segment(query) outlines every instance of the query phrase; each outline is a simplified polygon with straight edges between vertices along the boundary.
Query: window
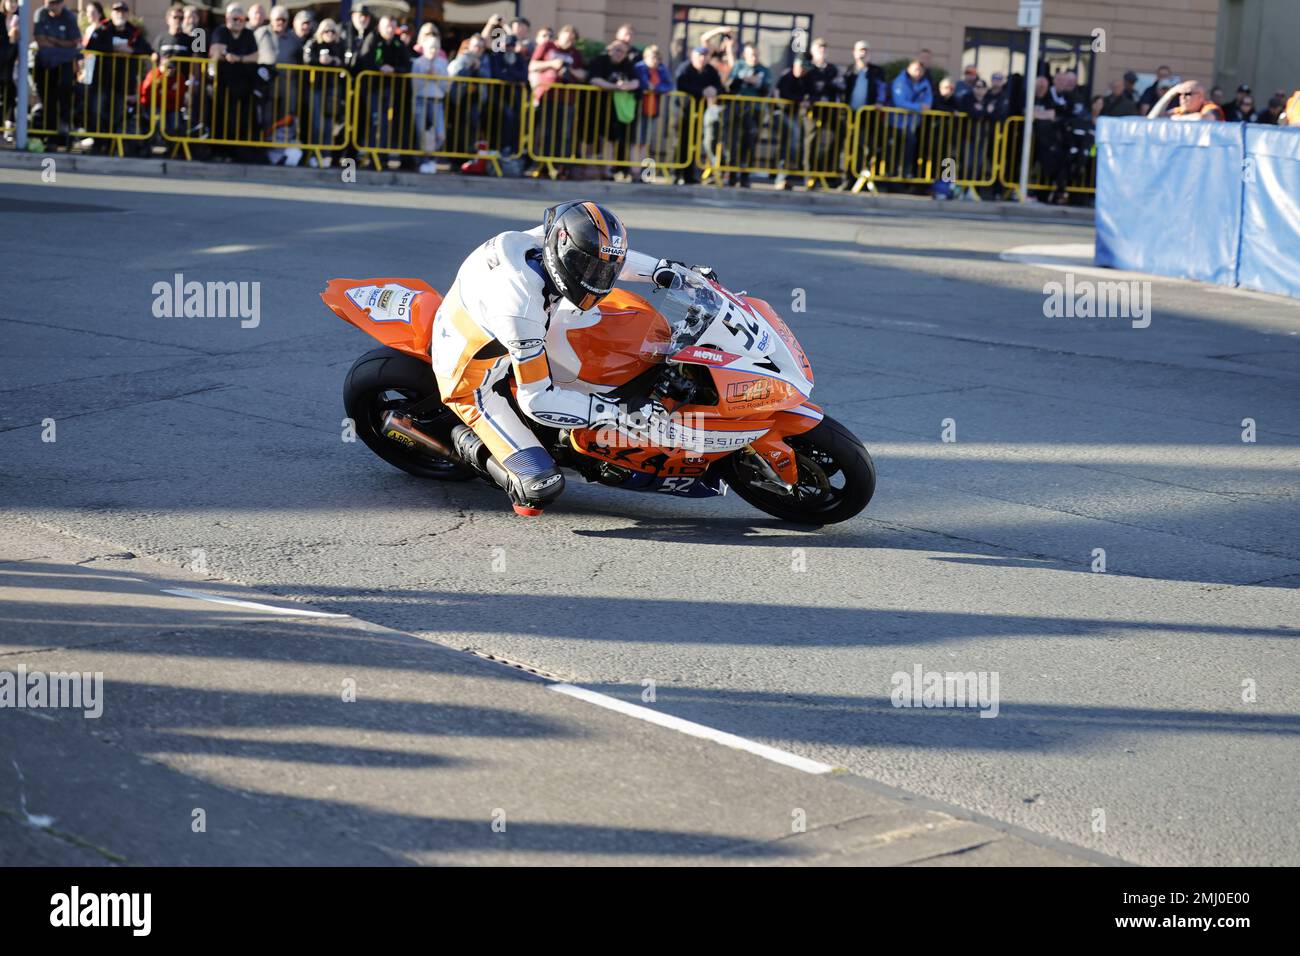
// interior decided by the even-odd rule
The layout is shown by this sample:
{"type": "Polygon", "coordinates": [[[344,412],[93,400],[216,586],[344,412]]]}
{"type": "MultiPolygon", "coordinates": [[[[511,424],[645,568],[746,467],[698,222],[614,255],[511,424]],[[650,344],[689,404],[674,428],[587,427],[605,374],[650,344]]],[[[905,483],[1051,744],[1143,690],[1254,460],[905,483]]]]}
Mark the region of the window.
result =
{"type": "Polygon", "coordinates": [[[802,40],[801,49],[806,50],[812,39],[812,15],[680,5],[674,5],[671,49],[674,65],[685,61],[688,49],[698,45],[703,34],[720,26],[732,27],[740,44],[755,43],[761,60],[777,75],[791,64],[795,55],[794,48],[802,40]]]}
{"type": "MultiPolygon", "coordinates": [[[[996,71],[1009,76],[1014,73],[1024,73],[1028,56],[1029,35],[1028,31],[996,30],[971,28],[966,30],[962,68],[974,64],[985,81],[996,71]]],[[[1045,71],[1049,77],[1063,70],[1073,70],[1078,74],[1079,87],[1086,94],[1091,92],[1095,55],[1092,50],[1092,38],[1045,33],[1040,35],[1040,73],[1045,71]]]]}

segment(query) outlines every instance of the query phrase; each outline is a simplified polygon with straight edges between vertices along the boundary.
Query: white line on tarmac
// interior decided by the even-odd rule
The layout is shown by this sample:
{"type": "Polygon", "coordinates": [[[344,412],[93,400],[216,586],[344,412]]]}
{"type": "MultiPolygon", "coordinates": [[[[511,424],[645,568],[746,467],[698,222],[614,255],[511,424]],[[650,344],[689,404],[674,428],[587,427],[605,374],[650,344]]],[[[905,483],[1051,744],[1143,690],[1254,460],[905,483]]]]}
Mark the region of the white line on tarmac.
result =
{"type": "Polygon", "coordinates": [[[829,765],[780,750],[776,748],[680,718],[663,713],[574,685],[562,684],[548,684],[548,689],[607,709],[696,737],[706,739],[731,748],[747,752],[786,766],[809,773],[820,774],[831,772],[834,768],[829,765]]]}
{"type": "Polygon", "coordinates": [[[349,615],[318,611],[305,608],[295,608],[275,606],[266,604],[229,598],[203,592],[184,589],[162,589],[163,593],[265,612],[293,616],[336,618],[345,618],[349,615]]]}

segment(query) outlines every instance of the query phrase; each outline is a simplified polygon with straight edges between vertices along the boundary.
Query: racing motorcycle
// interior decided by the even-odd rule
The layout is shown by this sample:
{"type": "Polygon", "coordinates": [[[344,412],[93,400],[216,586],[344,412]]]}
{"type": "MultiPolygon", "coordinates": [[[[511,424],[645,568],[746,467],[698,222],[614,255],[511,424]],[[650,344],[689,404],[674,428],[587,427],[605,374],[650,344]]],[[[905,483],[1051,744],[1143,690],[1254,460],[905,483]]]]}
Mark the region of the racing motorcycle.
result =
{"type": "MultiPolygon", "coordinates": [[[[587,480],[621,489],[693,498],[718,496],[730,489],[759,510],[783,520],[819,526],[848,520],[864,510],[875,491],[875,468],[867,449],[850,431],[808,400],[814,380],[808,357],[784,321],[765,300],[727,290],[713,278],[690,271],[672,288],[657,288],[643,296],[618,287],[588,312],[563,302],[552,320],[545,343],[551,375],[557,385],[603,395],[636,409],[656,401],[671,415],[651,430],[626,427],[550,427],[521,415],[560,466],[587,480]]],[[[344,383],[344,407],[362,441],[381,459],[415,476],[446,481],[470,480],[482,474],[458,456],[450,433],[460,419],[441,403],[429,353],[432,328],[442,295],[419,278],[331,279],[321,298],[338,316],[383,343],[354,362],[344,383]]]]}

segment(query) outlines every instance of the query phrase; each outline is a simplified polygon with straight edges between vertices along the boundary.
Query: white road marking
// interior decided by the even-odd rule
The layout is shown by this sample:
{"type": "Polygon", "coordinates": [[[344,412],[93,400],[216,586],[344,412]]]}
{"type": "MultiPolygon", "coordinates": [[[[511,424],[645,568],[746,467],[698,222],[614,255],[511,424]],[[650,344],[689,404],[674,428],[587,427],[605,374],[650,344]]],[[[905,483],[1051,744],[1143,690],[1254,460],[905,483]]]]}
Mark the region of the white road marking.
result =
{"type": "Polygon", "coordinates": [[[263,612],[294,616],[334,618],[345,618],[349,615],[312,610],[305,608],[282,607],[224,597],[204,592],[181,589],[162,589],[163,593],[221,604],[245,608],[263,612]]]}
{"type": "Polygon", "coordinates": [[[795,769],[814,774],[824,774],[835,770],[832,766],[693,722],[570,684],[548,684],[548,689],[602,707],[692,736],[709,740],[731,748],[747,752],[795,769]]]}

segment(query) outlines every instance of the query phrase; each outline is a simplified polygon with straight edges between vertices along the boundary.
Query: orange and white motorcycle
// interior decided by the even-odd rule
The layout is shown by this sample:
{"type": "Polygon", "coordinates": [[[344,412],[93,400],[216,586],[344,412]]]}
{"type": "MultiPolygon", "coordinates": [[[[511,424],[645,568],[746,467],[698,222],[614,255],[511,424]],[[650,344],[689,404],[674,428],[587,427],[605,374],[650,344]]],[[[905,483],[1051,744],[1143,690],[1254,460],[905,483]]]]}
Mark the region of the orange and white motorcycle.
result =
{"type": "MultiPolygon", "coordinates": [[[[653,431],[622,428],[552,428],[521,415],[556,461],[587,480],[622,489],[694,498],[724,495],[729,487],[757,509],[784,520],[819,525],[849,520],[867,507],[875,488],[875,469],[868,451],[850,431],[808,400],[814,381],[809,359],[788,327],[765,300],[733,292],[692,272],[679,288],[655,289],[644,297],[617,287],[593,310],[581,313],[565,302],[552,319],[546,345],[552,378],[558,385],[610,396],[635,409],[655,400],[672,414],[668,423],[653,431]]],[[[339,316],[384,344],[355,361],[344,384],[344,406],[363,442],[384,461],[417,476],[442,480],[468,480],[481,474],[457,456],[450,433],[460,420],[441,403],[429,356],[431,329],[442,296],[421,279],[383,277],[331,280],[321,298],[339,316]]]]}

